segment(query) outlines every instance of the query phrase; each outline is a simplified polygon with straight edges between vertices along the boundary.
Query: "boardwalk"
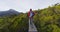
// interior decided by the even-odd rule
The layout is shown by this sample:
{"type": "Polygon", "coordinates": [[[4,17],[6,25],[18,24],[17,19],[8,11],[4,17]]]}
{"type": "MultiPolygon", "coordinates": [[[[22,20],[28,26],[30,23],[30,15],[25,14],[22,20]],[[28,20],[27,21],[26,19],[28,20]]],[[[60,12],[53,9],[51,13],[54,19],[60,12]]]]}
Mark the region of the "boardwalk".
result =
{"type": "Polygon", "coordinates": [[[32,23],[31,25],[30,23],[30,19],[29,22],[29,32],[37,32],[37,30],[33,22],[32,23]]]}

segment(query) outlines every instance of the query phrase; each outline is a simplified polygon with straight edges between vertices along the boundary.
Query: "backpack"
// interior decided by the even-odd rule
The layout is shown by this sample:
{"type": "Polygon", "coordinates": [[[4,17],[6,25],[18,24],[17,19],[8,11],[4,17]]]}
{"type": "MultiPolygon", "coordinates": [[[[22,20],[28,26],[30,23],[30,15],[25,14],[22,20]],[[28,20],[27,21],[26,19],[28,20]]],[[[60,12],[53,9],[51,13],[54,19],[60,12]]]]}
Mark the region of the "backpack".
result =
{"type": "Polygon", "coordinates": [[[33,17],[34,16],[34,12],[30,12],[30,17],[33,17]]]}

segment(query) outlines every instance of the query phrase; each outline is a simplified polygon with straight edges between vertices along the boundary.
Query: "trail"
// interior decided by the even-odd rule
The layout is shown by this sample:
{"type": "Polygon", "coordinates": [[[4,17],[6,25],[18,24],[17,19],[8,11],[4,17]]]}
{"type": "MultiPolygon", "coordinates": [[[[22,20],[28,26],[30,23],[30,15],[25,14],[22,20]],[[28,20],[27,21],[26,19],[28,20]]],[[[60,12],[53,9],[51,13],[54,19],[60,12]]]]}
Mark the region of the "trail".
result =
{"type": "Polygon", "coordinates": [[[33,22],[32,23],[31,25],[30,23],[30,19],[29,21],[29,32],[37,32],[37,28],[35,26],[33,22]]]}

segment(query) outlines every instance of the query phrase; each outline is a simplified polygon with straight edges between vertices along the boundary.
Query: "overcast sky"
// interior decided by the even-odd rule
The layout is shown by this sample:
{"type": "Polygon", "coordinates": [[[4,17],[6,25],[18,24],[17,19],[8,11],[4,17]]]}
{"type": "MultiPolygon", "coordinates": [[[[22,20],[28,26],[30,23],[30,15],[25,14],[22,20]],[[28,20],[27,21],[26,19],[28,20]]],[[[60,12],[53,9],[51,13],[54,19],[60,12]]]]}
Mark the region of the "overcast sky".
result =
{"type": "Polygon", "coordinates": [[[0,0],[0,11],[4,11],[7,10],[12,9],[16,10],[20,12],[25,12],[29,11],[30,8],[34,9],[32,10],[39,9],[45,8],[52,5],[56,3],[60,3],[60,0],[0,0]]]}

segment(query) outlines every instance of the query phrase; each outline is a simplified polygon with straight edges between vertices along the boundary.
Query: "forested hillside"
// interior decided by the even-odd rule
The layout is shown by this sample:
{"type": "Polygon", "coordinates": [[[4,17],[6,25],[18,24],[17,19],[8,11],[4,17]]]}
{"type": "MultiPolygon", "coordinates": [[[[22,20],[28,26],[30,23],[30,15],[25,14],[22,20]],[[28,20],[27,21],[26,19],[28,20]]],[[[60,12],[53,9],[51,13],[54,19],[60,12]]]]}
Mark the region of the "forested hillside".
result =
{"type": "MultiPolygon", "coordinates": [[[[34,10],[35,14],[34,19],[34,24],[36,25],[38,32],[60,32],[60,4],[55,4],[54,6],[50,6],[47,8],[42,9],[34,10]]],[[[0,32],[28,32],[28,19],[29,21],[27,14],[28,13],[21,13],[18,15],[14,15],[8,16],[0,17],[0,32]]]]}
{"type": "Polygon", "coordinates": [[[17,15],[13,15],[10,17],[8,16],[0,17],[0,32],[27,32],[28,30],[28,21],[27,14],[20,13],[20,15],[16,16],[17,15]]]}
{"type": "Polygon", "coordinates": [[[51,7],[49,6],[50,7],[43,9],[34,11],[36,12],[36,15],[34,17],[34,22],[38,30],[38,32],[60,32],[60,4],[55,4],[55,5],[51,7]]]}

